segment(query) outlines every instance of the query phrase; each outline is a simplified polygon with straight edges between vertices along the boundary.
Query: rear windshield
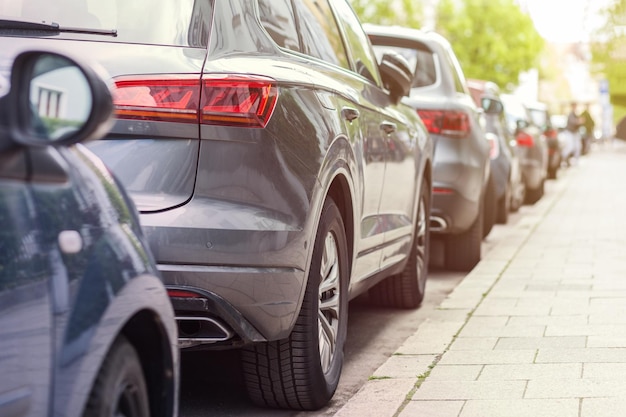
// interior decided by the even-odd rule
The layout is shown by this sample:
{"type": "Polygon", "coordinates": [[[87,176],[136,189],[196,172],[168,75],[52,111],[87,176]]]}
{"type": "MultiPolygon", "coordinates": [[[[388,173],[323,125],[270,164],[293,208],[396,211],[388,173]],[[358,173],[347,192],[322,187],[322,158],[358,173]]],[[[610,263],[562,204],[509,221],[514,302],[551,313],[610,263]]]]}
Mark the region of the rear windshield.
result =
{"type": "Polygon", "coordinates": [[[117,37],[107,37],[106,41],[197,47],[206,47],[212,10],[212,0],[12,0],[8,1],[0,1],[0,19],[26,19],[39,22],[57,23],[62,27],[93,29],[117,30],[117,37]]]}
{"type": "Polygon", "coordinates": [[[436,80],[435,58],[431,52],[412,48],[408,48],[396,46],[378,45],[374,45],[374,50],[378,60],[380,62],[384,53],[390,50],[394,51],[406,58],[409,63],[411,68],[415,74],[412,87],[425,87],[435,84],[436,80]]]}
{"type": "Polygon", "coordinates": [[[550,125],[550,121],[548,117],[548,113],[544,110],[530,108],[529,111],[532,122],[535,126],[542,128],[549,127],[550,125]]]}

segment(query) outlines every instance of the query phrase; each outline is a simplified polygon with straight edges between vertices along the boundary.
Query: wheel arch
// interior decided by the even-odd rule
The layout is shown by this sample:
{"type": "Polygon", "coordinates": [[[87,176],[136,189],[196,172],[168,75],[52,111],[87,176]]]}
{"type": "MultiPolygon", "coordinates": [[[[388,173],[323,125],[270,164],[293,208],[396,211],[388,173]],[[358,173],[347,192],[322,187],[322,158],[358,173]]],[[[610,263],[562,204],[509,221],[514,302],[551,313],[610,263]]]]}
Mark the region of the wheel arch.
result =
{"type": "Polygon", "coordinates": [[[348,250],[348,265],[350,272],[352,269],[353,258],[355,243],[355,225],[354,206],[352,201],[350,188],[346,177],[342,175],[337,175],[331,183],[326,196],[332,198],[338,207],[344,223],[344,227],[348,250]]]}
{"type": "Polygon", "coordinates": [[[175,368],[176,364],[172,361],[172,357],[179,354],[171,351],[176,348],[168,344],[169,339],[166,330],[155,312],[145,309],[137,312],[124,326],[121,332],[129,341],[138,353],[148,389],[150,411],[150,415],[154,417],[165,417],[174,415],[177,408],[175,392],[179,389],[176,378],[177,372],[175,368]]]}

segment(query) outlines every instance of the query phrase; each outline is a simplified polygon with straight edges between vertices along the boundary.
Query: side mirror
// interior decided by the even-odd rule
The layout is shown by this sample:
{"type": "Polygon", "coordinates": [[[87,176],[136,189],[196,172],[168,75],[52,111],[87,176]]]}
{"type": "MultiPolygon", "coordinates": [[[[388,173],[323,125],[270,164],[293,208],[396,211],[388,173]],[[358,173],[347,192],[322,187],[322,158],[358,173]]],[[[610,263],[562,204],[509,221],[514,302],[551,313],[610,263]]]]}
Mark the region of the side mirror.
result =
{"type": "Polygon", "coordinates": [[[394,102],[399,102],[401,98],[408,95],[410,91],[413,77],[413,73],[407,60],[401,54],[391,51],[387,51],[382,56],[379,67],[384,85],[389,91],[394,102]]]}
{"type": "Polygon", "coordinates": [[[501,114],[504,109],[503,105],[501,101],[495,98],[483,97],[481,100],[481,106],[486,114],[501,114]]]}
{"type": "Polygon", "coordinates": [[[19,54],[12,65],[9,91],[0,101],[0,113],[5,114],[0,123],[0,129],[6,132],[0,140],[0,151],[15,146],[67,146],[80,142],[99,138],[107,132],[110,126],[113,109],[111,92],[102,75],[92,66],[79,63],[75,60],[57,53],[41,51],[30,51],[19,54]]]}
{"type": "Polygon", "coordinates": [[[529,123],[525,120],[521,119],[517,119],[519,120],[516,120],[516,127],[519,131],[520,130],[527,128],[529,125],[529,123]]]}

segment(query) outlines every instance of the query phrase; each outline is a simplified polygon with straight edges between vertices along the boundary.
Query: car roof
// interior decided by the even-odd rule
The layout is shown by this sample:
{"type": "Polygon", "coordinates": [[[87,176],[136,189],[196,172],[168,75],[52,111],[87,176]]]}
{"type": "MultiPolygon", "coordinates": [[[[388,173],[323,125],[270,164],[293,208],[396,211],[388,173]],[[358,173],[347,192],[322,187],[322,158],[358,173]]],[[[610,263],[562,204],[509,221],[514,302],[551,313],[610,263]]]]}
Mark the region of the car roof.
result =
{"type": "Polygon", "coordinates": [[[366,33],[369,35],[384,37],[391,37],[399,39],[403,39],[409,41],[417,41],[425,43],[429,43],[434,42],[446,48],[450,48],[451,46],[448,40],[444,37],[436,32],[429,30],[404,27],[396,25],[388,26],[377,25],[369,23],[364,23],[363,27],[366,33]]]}

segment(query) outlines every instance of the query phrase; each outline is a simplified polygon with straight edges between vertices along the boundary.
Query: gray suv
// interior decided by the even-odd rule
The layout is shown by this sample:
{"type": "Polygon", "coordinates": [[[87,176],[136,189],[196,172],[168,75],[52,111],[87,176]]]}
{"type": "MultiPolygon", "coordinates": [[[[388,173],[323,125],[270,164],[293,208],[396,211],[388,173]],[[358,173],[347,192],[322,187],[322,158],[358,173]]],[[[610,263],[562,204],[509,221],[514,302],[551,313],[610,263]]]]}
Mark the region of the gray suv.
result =
{"type": "Polygon", "coordinates": [[[481,260],[481,246],[483,238],[489,233],[496,220],[496,201],[494,183],[490,170],[489,144],[479,121],[479,111],[469,92],[463,72],[448,41],[436,33],[407,28],[366,25],[365,29],[369,36],[378,56],[390,48],[404,56],[410,63],[415,75],[412,82],[410,95],[403,100],[417,111],[428,129],[435,144],[435,151],[433,167],[433,198],[430,222],[433,235],[442,237],[445,246],[444,255],[445,266],[452,270],[469,271],[481,260]]]}

